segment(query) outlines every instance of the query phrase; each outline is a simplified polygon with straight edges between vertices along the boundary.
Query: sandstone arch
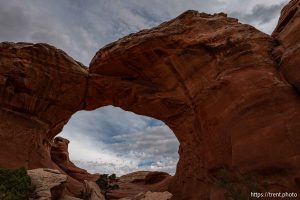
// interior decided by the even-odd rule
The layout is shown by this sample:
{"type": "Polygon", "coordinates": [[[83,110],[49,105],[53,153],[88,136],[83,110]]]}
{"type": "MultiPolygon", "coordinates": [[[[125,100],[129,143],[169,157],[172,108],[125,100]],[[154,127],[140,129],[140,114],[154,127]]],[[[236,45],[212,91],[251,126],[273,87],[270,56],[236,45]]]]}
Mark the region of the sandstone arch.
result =
{"type": "Polygon", "coordinates": [[[105,47],[98,52],[87,69],[61,51],[45,44],[2,43],[0,47],[0,90],[1,94],[0,127],[0,166],[12,167],[26,164],[29,168],[54,165],[49,158],[48,142],[58,133],[74,112],[84,109],[91,110],[108,104],[162,120],[172,129],[180,143],[180,158],[175,176],[170,187],[175,199],[219,199],[214,196],[216,189],[212,183],[213,171],[225,166],[232,171],[246,172],[257,171],[262,180],[271,184],[267,186],[273,188],[272,183],[276,180],[282,187],[292,191],[299,191],[300,167],[299,153],[300,102],[297,92],[278,68],[274,55],[279,56],[283,54],[272,54],[274,49],[280,48],[273,38],[248,25],[241,24],[235,19],[229,18],[224,14],[209,15],[192,11],[188,11],[178,17],[155,28],[127,36],[105,47]]]}

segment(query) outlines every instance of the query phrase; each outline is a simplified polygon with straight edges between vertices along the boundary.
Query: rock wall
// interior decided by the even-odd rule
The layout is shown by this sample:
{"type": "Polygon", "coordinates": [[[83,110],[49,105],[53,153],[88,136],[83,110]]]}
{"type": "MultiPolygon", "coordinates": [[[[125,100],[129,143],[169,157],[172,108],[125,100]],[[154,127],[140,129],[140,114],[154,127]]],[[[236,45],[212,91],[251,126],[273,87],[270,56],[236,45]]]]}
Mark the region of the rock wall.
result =
{"type": "Polygon", "coordinates": [[[63,196],[65,188],[65,184],[67,181],[67,175],[65,175],[61,173],[57,170],[43,168],[39,168],[39,169],[28,170],[28,172],[27,172],[31,179],[32,183],[32,184],[35,188],[34,200],[40,200],[57,199],[63,196]]]}
{"type": "Polygon", "coordinates": [[[275,58],[278,63],[280,72],[281,72],[289,83],[295,87],[299,93],[300,85],[300,66],[299,68],[300,58],[299,56],[300,52],[300,37],[299,33],[300,29],[300,6],[298,0],[293,0],[287,5],[286,5],[282,11],[278,24],[272,35],[277,40],[278,46],[274,49],[273,53],[275,58]]]}
{"type": "Polygon", "coordinates": [[[16,167],[20,165],[32,168],[45,166],[51,167],[50,148],[50,142],[56,134],[60,132],[65,124],[74,112],[84,107],[83,102],[85,95],[87,79],[88,74],[86,68],[71,58],[62,51],[48,45],[44,44],[12,43],[1,43],[0,46],[0,117],[1,121],[0,126],[0,166],[12,167],[16,167]]]}
{"type": "Polygon", "coordinates": [[[89,69],[75,61],[60,50],[45,44],[11,43],[0,43],[0,167],[26,166],[29,168],[52,167],[50,152],[50,142],[61,130],[72,114],[79,110],[92,110],[108,104],[162,120],[172,129],[180,143],[179,153],[180,157],[176,173],[169,188],[175,200],[218,199],[213,195],[217,189],[213,182],[219,169],[226,169],[232,174],[237,173],[242,174],[255,172],[261,188],[267,191],[300,191],[300,148],[299,132],[300,128],[299,69],[299,38],[297,32],[300,28],[299,11],[299,0],[293,0],[284,9],[278,25],[271,37],[248,25],[242,24],[235,19],[229,18],[223,13],[211,15],[189,10],[178,17],[155,28],[129,35],[99,50],[91,62],[89,69]]]}
{"type": "Polygon", "coordinates": [[[119,187],[118,189],[110,191],[110,192],[106,195],[112,199],[130,198],[134,198],[137,195],[142,193],[146,193],[147,191],[156,192],[164,192],[168,190],[169,185],[172,180],[172,176],[164,172],[156,172],[142,171],[138,171],[136,172],[130,173],[117,178],[117,182],[116,183],[119,187]]]}
{"type": "Polygon", "coordinates": [[[238,171],[242,173],[258,173],[258,179],[266,181],[265,187],[270,188],[274,182],[280,180],[282,188],[296,188],[294,177],[299,176],[299,148],[297,144],[300,110],[300,104],[299,97],[291,84],[279,73],[277,64],[274,60],[272,52],[277,44],[275,39],[263,33],[248,25],[240,24],[235,19],[229,18],[224,14],[211,15],[189,11],[180,16],[155,28],[130,35],[101,49],[95,56],[90,65],[89,72],[93,75],[88,87],[87,108],[93,109],[100,106],[96,100],[104,96],[115,105],[134,112],[154,117],[163,121],[173,130],[180,143],[180,157],[175,178],[170,187],[175,199],[209,199],[214,187],[213,178],[216,172],[223,167],[227,167],[229,171],[238,171]],[[112,80],[107,83],[107,76],[112,80]],[[277,175],[282,171],[282,177],[277,175]]]}

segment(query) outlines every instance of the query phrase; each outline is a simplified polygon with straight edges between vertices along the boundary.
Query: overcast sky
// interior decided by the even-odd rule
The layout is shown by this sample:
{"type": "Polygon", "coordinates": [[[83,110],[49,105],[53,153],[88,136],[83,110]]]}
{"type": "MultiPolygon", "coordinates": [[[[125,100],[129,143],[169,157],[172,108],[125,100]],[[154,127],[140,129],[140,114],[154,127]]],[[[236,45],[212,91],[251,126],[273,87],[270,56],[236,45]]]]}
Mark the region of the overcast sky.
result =
{"type": "MultiPolygon", "coordinates": [[[[186,10],[191,9],[209,13],[224,12],[230,16],[238,18],[242,23],[249,23],[265,33],[271,33],[277,22],[281,8],[288,0],[83,0],[0,0],[0,41],[44,42],[55,46],[65,51],[75,59],[86,65],[88,65],[95,52],[105,45],[116,40],[121,37],[139,30],[156,26],[165,21],[175,17],[186,10]]],[[[135,170],[150,169],[167,171],[173,174],[178,158],[178,143],[171,130],[162,123],[150,118],[136,115],[111,106],[88,112],[83,111],[75,114],[65,128],[62,135],[66,137],[71,141],[70,148],[70,156],[77,163],[92,172],[114,172],[122,174],[135,170]]]]}

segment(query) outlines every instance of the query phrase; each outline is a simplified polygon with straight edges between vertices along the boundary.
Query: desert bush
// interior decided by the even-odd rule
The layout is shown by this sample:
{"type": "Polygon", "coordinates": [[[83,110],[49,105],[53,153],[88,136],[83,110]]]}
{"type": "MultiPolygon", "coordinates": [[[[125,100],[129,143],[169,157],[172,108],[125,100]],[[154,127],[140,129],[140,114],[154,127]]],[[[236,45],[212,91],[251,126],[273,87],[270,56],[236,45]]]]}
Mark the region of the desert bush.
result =
{"type": "Polygon", "coordinates": [[[25,168],[13,169],[4,169],[0,168],[0,199],[3,200],[28,200],[34,193],[34,188],[31,184],[31,179],[27,174],[27,172],[25,168]]]}
{"type": "Polygon", "coordinates": [[[108,192],[112,190],[118,189],[119,187],[120,186],[116,184],[117,178],[115,174],[107,175],[109,174],[102,174],[96,182],[102,191],[106,199],[109,199],[107,195],[108,192]]]}

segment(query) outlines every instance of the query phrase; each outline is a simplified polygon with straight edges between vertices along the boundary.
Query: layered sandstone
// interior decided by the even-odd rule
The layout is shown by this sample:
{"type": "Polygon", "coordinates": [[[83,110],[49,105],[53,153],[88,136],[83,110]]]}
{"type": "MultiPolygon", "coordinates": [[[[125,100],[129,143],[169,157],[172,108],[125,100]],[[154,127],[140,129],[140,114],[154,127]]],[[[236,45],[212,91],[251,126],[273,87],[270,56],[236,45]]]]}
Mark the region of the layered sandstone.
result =
{"type": "Polygon", "coordinates": [[[168,192],[153,192],[147,191],[149,192],[139,194],[136,196],[132,198],[123,198],[119,200],[170,200],[172,196],[172,194],[168,192]]]}
{"type": "Polygon", "coordinates": [[[265,176],[264,171],[275,171],[275,173],[265,178],[270,186],[274,181],[272,176],[277,176],[276,170],[285,171],[282,176],[276,177],[276,181],[281,180],[282,188],[295,188],[294,177],[299,176],[299,148],[297,144],[300,110],[300,103],[299,98],[291,85],[279,74],[271,52],[274,48],[275,43],[273,38],[248,25],[241,24],[235,19],[229,18],[222,14],[211,15],[189,11],[180,16],[155,28],[130,35],[101,49],[92,60],[89,70],[92,75],[88,89],[87,106],[92,109],[100,106],[98,99],[101,97],[126,110],[154,117],[163,121],[173,130],[180,143],[180,158],[175,177],[170,189],[176,199],[208,199],[212,190],[213,181],[209,178],[222,167],[226,167],[230,170],[234,169],[243,173],[256,172],[261,176],[265,176]],[[200,191],[193,194],[189,191],[200,191]],[[109,76],[110,81],[106,82],[109,76]]]}
{"type": "MultiPolygon", "coordinates": [[[[60,132],[73,113],[79,109],[84,107],[84,98],[86,89],[88,73],[86,67],[74,60],[61,50],[46,44],[14,43],[2,42],[0,45],[0,126],[0,167],[4,167],[15,168],[23,166],[29,169],[42,168],[49,168],[62,170],[52,161],[50,156],[51,144],[54,136],[60,132]]],[[[67,190],[73,194],[80,194],[80,191],[83,187],[79,182],[69,177],[67,181],[67,190]]]]}
{"type": "Polygon", "coordinates": [[[57,170],[49,169],[43,169],[42,168],[38,169],[28,170],[28,174],[31,178],[32,184],[35,188],[35,192],[34,199],[37,200],[44,200],[57,199],[63,196],[65,188],[65,184],[67,180],[67,176],[61,173],[57,170]]]}
{"type": "Polygon", "coordinates": [[[12,43],[5,42],[0,44],[0,103],[1,107],[0,112],[0,158],[0,166],[12,167],[25,166],[29,168],[44,167],[52,167],[52,162],[50,156],[50,143],[55,135],[59,133],[72,114],[78,110],[84,107],[84,102],[86,82],[88,74],[86,68],[71,58],[61,50],[46,44],[12,43]]]}
{"type": "Polygon", "coordinates": [[[139,172],[135,172],[124,175],[118,178],[117,183],[119,185],[119,189],[116,190],[112,190],[112,191],[108,193],[108,196],[114,199],[129,198],[133,198],[139,194],[142,193],[146,193],[147,191],[158,192],[162,192],[167,191],[170,183],[172,179],[172,176],[164,172],[157,172],[141,171],[137,171],[139,172]]]}
{"type": "Polygon", "coordinates": [[[50,144],[54,136],[58,134],[73,113],[79,110],[92,110],[108,104],[162,120],[172,129],[180,143],[179,153],[180,157],[176,173],[169,188],[174,200],[220,199],[219,190],[214,183],[220,169],[226,169],[232,178],[255,172],[260,188],[264,191],[289,191],[300,192],[300,145],[299,132],[300,128],[299,69],[299,0],[293,0],[284,9],[278,25],[271,37],[248,25],[242,24],[222,13],[213,15],[188,11],[178,17],[155,28],[129,35],[99,50],[93,59],[88,70],[57,48],[44,44],[12,43],[0,43],[0,167],[25,166],[29,168],[44,167],[60,168],[50,159],[50,144]]]}
{"type": "Polygon", "coordinates": [[[84,200],[105,200],[105,198],[102,193],[100,188],[99,187],[95,182],[91,181],[86,181],[85,179],[84,184],[85,188],[84,193],[85,195],[84,200]]]}
{"type": "Polygon", "coordinates": [[[279,66],[279,70],[281,71],[288,82],[292,85],[299,91],[300,89],[300,68],[298,67],[300,62],[300,33],[299,35],[300,29],[300,0],[293,0],[283,8],[278,24],[272,35],[277,40],[278,46],[274,49],[273,53],[279,66]]]}

